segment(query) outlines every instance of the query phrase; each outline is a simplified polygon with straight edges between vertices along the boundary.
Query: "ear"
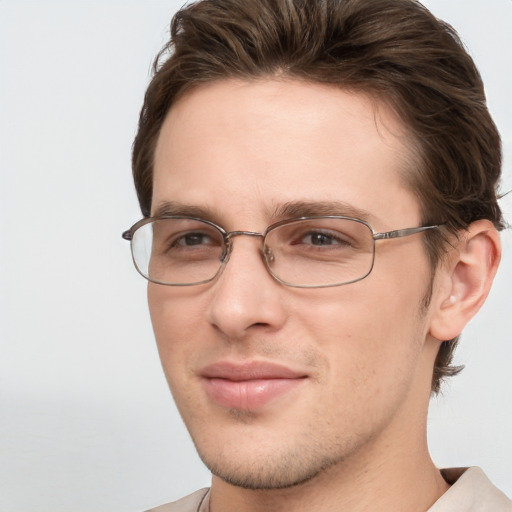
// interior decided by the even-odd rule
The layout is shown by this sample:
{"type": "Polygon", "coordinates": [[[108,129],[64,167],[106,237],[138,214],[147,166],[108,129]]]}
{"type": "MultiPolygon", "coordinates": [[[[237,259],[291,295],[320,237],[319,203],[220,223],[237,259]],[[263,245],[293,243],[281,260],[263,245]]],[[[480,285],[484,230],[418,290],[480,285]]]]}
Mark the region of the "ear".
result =
{"type": "Polygon", "coordinates": [[[455,241],[454,247],[450,249],[445,261],[441,262],[436,273],[436,284],[432,303],[433,307],[429,333],[438,340],[449,340],[458,336],[466,325],[484,303],[488,295],[501,258],[501,245],[499,235],[493,224],[487,220],[480,220],[471,224],[466,231],[460,233],[459,239],[455,241]]]}

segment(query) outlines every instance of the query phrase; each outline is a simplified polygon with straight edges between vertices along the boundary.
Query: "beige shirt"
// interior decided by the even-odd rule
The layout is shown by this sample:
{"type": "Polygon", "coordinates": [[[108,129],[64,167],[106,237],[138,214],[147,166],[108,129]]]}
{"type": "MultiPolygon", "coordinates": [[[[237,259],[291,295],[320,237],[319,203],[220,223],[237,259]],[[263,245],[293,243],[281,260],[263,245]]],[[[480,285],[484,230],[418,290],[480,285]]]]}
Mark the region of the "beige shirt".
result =
{"type": "MultiPolygon", "coordinates": [[[[441,470],[443,476],[448,483],[452,484],[450,488],[427,512],[512,512],[512,502],[490,482],[481,469],[477,467],[470,468],[457,468],[441,470]]],[[[160,506],[146,512],[209,512],[209,489],[202,489],[190,495],[175,502],[160,506]]]]}

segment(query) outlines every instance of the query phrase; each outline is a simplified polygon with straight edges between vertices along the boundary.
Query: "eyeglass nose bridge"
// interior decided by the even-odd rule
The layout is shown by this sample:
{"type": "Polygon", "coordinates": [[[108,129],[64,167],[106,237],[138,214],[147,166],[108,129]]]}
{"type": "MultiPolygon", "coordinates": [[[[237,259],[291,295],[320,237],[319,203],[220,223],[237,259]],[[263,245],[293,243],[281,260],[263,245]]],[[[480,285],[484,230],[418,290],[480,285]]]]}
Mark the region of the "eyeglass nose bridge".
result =
{"type": "Polygon", "coordinates": [[[232,231],[225,234],[224,237],[225,247],[223,252],[220,257],[220,262],[224,265],[228,262],[232,249],[232,238],[239,236],[247,236],[260,238],[264,240],[265,234],[261,233],[249,231],[232,231]]]}

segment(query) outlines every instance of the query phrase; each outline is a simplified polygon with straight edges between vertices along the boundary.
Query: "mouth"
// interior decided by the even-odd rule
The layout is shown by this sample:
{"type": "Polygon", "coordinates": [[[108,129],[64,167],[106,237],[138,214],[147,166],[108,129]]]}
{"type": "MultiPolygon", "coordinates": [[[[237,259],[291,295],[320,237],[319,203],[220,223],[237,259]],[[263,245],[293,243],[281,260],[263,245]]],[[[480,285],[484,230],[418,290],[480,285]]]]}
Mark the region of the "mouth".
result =
{"type": "Polygon", "coordinates": [[[257,409],[285,395],[300,385],[307,379],[307,375],[282,365],[268,362],[255,361],[240,363],[229,362],[225,361],[212,364],[203,369],[201,375],[206,393],[210,399],[218,405],[229,409],[250,410],[257,409]]]}

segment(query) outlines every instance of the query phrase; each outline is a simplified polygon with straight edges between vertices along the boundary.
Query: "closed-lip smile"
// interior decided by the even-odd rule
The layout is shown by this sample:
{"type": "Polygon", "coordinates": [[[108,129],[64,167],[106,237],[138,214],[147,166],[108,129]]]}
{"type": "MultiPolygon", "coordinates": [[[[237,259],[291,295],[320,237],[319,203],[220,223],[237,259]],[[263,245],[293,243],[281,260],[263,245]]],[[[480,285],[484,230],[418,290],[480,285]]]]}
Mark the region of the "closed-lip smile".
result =
{"type": "Polygon", "coordinates": [[[200,372],[207,395],[212,401],[221,406],[232,409],[250,410],[261,407],[295,388],[307,379],[307,374],[292,369],[284,365],[266,361],[254,361],[242,362],[220,361],[207,366],[200,372]]]}

